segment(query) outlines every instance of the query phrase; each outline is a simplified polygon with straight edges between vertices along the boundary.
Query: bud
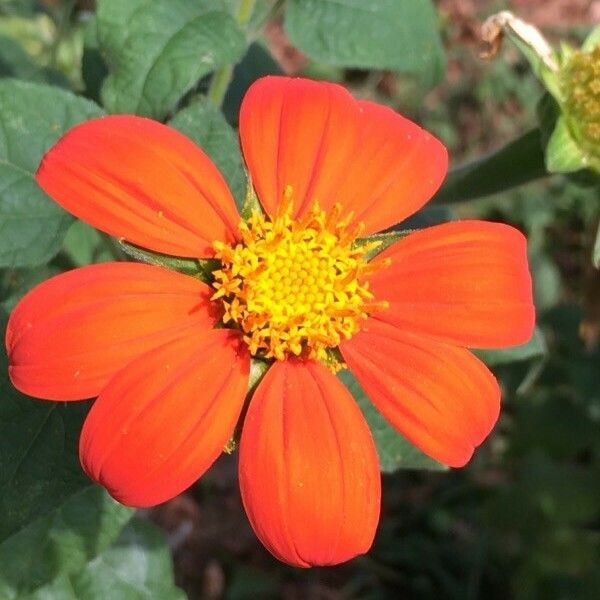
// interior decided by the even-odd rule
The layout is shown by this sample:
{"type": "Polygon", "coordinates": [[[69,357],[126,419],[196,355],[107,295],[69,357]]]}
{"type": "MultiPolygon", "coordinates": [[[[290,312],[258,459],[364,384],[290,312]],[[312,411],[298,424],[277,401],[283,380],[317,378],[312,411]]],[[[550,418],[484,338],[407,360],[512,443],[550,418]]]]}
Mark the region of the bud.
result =
{"type": "Polygon", "coordinates": [[[505,10],[488,18],[482,28],[482,40],[488,44],[489,50],[484,56],[493,57],[497,52],[503,39],[507,37],[515,44],[527,59],[536,75],[548,92],[542,99],[538,107],[542,136],[545,140],[545,166],[549,173],[570,173],[587,169],[589,173],[600,173],[600,28],[596,28],[584,43],[582,49],[575,49],[564,43],[556,50],[547,42],[539,30],[505,10]]]}

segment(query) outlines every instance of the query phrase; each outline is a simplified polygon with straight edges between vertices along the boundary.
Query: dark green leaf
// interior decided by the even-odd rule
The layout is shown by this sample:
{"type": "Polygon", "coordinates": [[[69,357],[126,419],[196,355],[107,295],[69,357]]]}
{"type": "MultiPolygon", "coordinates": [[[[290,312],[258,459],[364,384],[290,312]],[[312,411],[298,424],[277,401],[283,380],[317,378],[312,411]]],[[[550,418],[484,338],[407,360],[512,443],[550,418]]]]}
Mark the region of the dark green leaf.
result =
{"type": "Polygon", "coordinates": [[[210,156],[225,178],[240,208],[246,192],[246,177],[242,163],[239,144],[237,135],[225,119],[221,111],[205,97],[199,97],[188,107],[176,114],[169,124],[190,138],[210,156]]]}
{"type": "Polygon", "coordinates": [[[487,365],[494,366],[516,362],[541,358],[547,355],[548,350],[545,338],[542,332],[537,327],[530,341],[524,344],[513,347],[495,350],[475,350],[474,353],[482,359],[487,365]]]}
{"type": "Polygon", "coordinates": [[[100,554],[82,569],[67,575],[63,574],[51,584],[37,591],[28,600],[184,600],[185,596],[174,584],[173,579],[171,558],[162,533],[149,523],[136,517],[123,531],[117,542],[100,554]]]}
{"type": "Polygon", "coordinates": [[[69,498],[49,514],[35,520],[0,544],[0,598],[19,597],[53,581],[59,575],[64,576],[80,572],[87,563],[111,545],[117,538],[134,511],[117,503],[101,488],[89,485],[69,498]]]}
{"type": "MultiPolygon", "coordinates": [[[[58,268],[45,265],[31,269],[5,269],[0,272],[0,307],[8,314],[25,293],[31,289],[36,285],[58,273],[58,268]]],[[[0,322],[2,322],[2,315],[0,309],[0,322]]]]}
{"type": "Polygon", "coordinates": [[[473,199],[504,191],[540,178],[547,175],[544,159],[543,149],[540,131],[536,129],[530,131],[497,151],[491,154],[466,165],[451,170],[443,186],[435,196],[434,201],[445,203],[459,202],[473,199]]]}
{"type": "MultiPolygon", "coordinates": [[[[0,548],[7,539],[18,535],[32,522],[50,514],[76,494],[90,485],[89,479],[83,473],[78,460],[78,439],[83,420],[89,408],[89,402],[61,403],[27,398],[14,389],[8,378],[8,360],[3,345],[0,349],[0,515],[0,548]]],[[[0,332],[5,332],[8,309],[45,274],[39,269],[31,272],[21,271],[9,273],[2,280],[0,315],[0,332]]]]}
{"type": "Polygon", "coordinates": [[[377,447],[381,471],[386,472],[391,472],[401,469],[412,469],[445,470],[445,466],[431,459],[400,435],[396,430],[391,427],[380,413],[375,408],[367,397],[350,371],[342,371],[339,376],[355,398],[364,414],[372,433],[377,447]]]}
{"type": "Polygon", "coordinates": [[[437,26],[436,14],[430,0],[380,0],[376,2],[366,2],[362,0],[289,0],[285,23],[285,28],[292,42],[314,60],[333,65],[348,67],[388,69],[421,75],[425,81],[433,83],[439,80],[444,71],[445,61],[437,26]]]}
{"type": "Polygon", "coordinates": [[[236,62],[245,51],[245,38],[231,15],[219,3],[209,0],[100,0],[97,12],[97,29],[99,46],[108,65],[110,73],[102,88],[103,103],[111,113],[133,113],[163,119],[174,109],[179,99],[194,86],[200,78],[221,66],[236,62]]]}
{"type": "Polygon", "coordinates": [[[61,403],[29,399],[15,391],[7,378],[7,360],[3,350],[0,359],[0,512],[2,516],[0,523],[0,543],[21,530],[31,521],[52,511],[90,483],[79,465],[77,447],[80,429],[89,406],[87,402],[61,403]]]}
{"type": "Polygon", "coordinates": [[[77,123],[102,114],[101,109],[94,104],[58,88],[12,80],[0,81],[0,266],[31,266],[45,263],[59,250],[63,236],[72,218],[46,196],[37,185],[33,176],[44,153],[64,132],[77,123]]]}

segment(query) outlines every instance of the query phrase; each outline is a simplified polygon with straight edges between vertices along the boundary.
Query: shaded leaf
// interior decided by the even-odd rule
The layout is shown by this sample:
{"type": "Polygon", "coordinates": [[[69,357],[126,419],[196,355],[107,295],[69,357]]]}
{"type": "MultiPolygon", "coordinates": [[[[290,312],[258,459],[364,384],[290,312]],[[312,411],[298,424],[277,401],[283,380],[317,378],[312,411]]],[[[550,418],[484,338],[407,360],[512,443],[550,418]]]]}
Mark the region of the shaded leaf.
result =
{"type": "Polygon", "coordinates": [[[56,204],[47,197],[34,180],[34,173],[44,153],[64,132],[77,123],[102,114],[101,109],[93,103],[58,88],[8,79],[0,82],[0,266],[31,266],[45,263],[59,250],[63,237],[72,218],[56,204]]]}
{"type": "Polygon", "coordinates": [[[102,88],[103,103],[111,113],[134,113],[162,120],[174,109],[177,102],[202,77],[223,65],[236,62],[245,50],[245,38],[231,15],[220,4],[207,0],[100,0],[97,11],[97,26],[98,42],[110,72],[102,88]]]}
{"type": "MultiPolygon", "coordinates": [[[[45,265],[31,269],[4,269],[0,274],[0,307],[8,314],[14,307],[24,294],[36,285],[57,274],[60,270],[51,266],[45,265]]],[[[0,317],[0,323],[4,322],[0,317]]]]}
{"type": "Polygon", "coordinates": [[[116,542],[92,560],[83,568],[76,572],[62,574],[53,582],[30,596],[28,600],[92,600],[105,599],[116,600],[184,600],[184,594],[174,585],[171,558],[162,533],[149,523],[136,517],[124,530],[116,542]]]}
{"type": "Polygon", "coordinates": [[[34,520],[21,530],[4,540],[0,545],[0,597],[5,599],[19,597],[53,581],[59,575],[68,575],[81,571],[89,561],[109,547],[117,538],[125,525],[133,515],[134,511],[117,503],[100,487],[88,485],[45,516],[34,520]]]}
{"type": "Polygon", "coordinates": [[[376,2],[366,2],[362,0],[289,0],[285,22],[285,28],[293,44],[315,60],[334,65],[347,67],[388,69],[420,75],[426,82],[435,83],[441,78],[445,65],[444,55],[437,27],[436,13],[430,0],[380,0],[376,2]]]}
{"type": "Polygon", "coordinates": [[[430,458],[400,435],[385,419],[376,409],[367,397],[350,371],[346,370],[339,374],[340,378],[348,388],[358,403],[368,423],[377,447],[381,471],[386,472],[393,472],[399,469],[447,470],[445,466],[430,458]]]}

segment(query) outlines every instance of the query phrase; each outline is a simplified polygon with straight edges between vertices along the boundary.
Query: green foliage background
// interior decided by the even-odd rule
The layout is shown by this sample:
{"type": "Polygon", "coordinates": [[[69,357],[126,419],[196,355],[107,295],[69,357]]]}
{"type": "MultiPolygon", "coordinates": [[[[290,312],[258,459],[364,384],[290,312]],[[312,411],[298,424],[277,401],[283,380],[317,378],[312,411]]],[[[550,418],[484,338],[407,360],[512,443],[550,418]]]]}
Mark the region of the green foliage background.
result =
{"type": "MultiPolygon", "coordinates": [[[[446,472],[390,429],[348,374],[343,375],[372,425],[385,475],[382,519],[375,545],[369,555],[332,570],[294,571],[275,562],[252,538],[247,524],[236,525],[241,511],[235,484],[226,478],[236,458],[224,458],[221,469],[169,506],[141,515],[118,505],[83,476],[76,456],[77,437],[89,403],[48,403],[23,397],[11,387],[6,375],[6,355],[0,352],[0,598],[62,599],[297,598],[595,599],[600,588],[600,286],[599,188],[597,176],[585,171],[548,178],[544,145],[557,116],[535,108],[544,91],[522,58],[511,49],[484,66],[456,38],[456,24],[428,0],[256,0],[64,0],[0,0],[0,320],[3,328],[11,308],[27,290],[55,273],[77,266],[124,257],[124,248],[65,213],[38,188],[32,176],[44,152],[72,125],[103,113],[133,112],[167,122],[204,147],[222,171],[241,206],[246,182],[237,140],[237,112],[245,90],[257,77],[286,70],[345,83],[357,95],[386,103],[422,123],[446,141],[454,160],[450,175],[433,202],[402,227],[420,227],[461,217],[480,217],[512,223],[528,234],[539,326],[531,343],[511,350],[480,353],[500,378],[504,393],[503,414],[495,432],[466,469],[446,472]],[[215,516],[213,537],[197,533],[208,521],[198,513],[215,516]],[[290,42],[283,49],[297,62],[281,61],[282,31],[290,42]],[[449,81],[446,65],[459,66],[460,78],[449,81]],[[465,106],[476,114],[465,125],[465,106]]],[[[564,31],[577,44],[588,31],[564,31]]]]}

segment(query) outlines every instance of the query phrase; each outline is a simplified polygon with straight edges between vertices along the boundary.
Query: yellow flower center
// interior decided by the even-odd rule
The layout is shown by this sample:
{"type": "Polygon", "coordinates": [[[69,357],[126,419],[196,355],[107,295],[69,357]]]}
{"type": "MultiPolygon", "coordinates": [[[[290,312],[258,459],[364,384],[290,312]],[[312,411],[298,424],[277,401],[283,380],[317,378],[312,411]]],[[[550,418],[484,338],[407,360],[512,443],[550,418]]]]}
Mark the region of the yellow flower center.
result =
{"type": "Polygon", "coordinates": [[[328,361],[327,349],[337,347],[343,339],[348,339],[359,330],[361,321],[373,312],[387,307],[387,302],[375,302],[365,276],[387,264],[382,260],[376,265],[366,263],[365,255],[380,242],[354,243],[364,228],[363,223],[351,227],[352,213],[340,220],[341,206],[337,204],[328,214],[316,204],[299,220],[292,219],[292,189],[287,187],[279,212],[273,219],[257,212],[239,225],[242,241],[234,246],[219,241],[214,243],[216,258],[221,261],[222,267],[213,273],[215,293],[212,299],[222,299],[224,310],[223,320],[225,324],[239,327],[252,355],[282,360],[290,354],[328,361]]]}

